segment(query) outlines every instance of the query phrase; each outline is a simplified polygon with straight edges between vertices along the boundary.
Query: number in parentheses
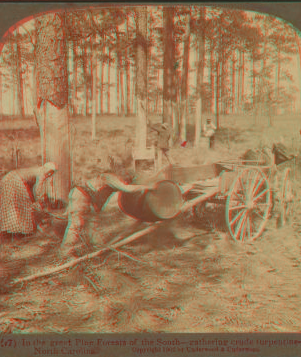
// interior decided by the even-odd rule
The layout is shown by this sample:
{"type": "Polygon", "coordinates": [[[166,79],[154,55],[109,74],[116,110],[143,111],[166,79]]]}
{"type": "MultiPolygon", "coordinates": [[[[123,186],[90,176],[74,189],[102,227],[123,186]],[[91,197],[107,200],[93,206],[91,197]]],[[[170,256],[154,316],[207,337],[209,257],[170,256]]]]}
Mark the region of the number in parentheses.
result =
{"type": "Polygon", "coordinates": [[[1,339],[0,345],[2,348],[7,347],[14,347],[14,342],[15,344],[14,340],[10,339],[4,340],[6,339],[1,339]]]}

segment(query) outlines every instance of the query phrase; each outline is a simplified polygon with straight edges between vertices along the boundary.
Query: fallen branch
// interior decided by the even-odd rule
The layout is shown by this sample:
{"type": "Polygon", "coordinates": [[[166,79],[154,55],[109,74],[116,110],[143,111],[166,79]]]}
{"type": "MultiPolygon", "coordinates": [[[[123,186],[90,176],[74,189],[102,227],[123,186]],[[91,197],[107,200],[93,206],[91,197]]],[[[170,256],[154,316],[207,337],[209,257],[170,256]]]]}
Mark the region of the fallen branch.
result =
{"type": "Polygon", "coordinates": [[[130,254],[128,254],[120,250],[112,248],[111,246],[110,249],[111,250],[118,253],[119,254],[120,252],[120,254],[125,256],[132,260],[142,263],[147,264],[147,262],[146,261],[140,260],[132,255],[130,254]]]}
{"type": "Polygon", "coordinates": [[[146,234],[150,233],[156,229],[162,223],[160,222],[152,225],[142,230],[127,237],[116,243],[111,246],[105,247],[96,252],[91,253],[82,257],[73,260],[55,268],[40,273],[34,274],[24,278],[17,279],[12,282],[12,285],[15,285],[21,283],[32,281],[37,279],[43,277],[58,273],[62,271],[70,268],[74,266],[87,260],[93,259],[98,256],[102,253],[106,251],[111,249],[115,249],[131,242],[146,234]]]}

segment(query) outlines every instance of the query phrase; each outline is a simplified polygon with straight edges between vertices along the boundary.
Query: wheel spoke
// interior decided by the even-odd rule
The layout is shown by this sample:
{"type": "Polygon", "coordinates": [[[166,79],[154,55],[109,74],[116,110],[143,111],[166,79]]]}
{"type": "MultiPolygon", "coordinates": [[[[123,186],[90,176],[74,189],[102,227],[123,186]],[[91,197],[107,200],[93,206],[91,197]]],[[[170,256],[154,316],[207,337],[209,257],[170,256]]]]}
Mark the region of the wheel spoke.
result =
{"type": "Polygon", "coordinates": [[[256,215],[260,217],[260,218],[264,220],[266,218],[262,216],[256,208],[254,208],[253,212],[257,214],[256,215]]]}
{"type": "Polygon", "coordinates": [[[247,212],[248,211],[243,211],[243,213],[239,221],[235,230],[235,233],[234,234],[236,238],[237,238],[240,233],[241,229],[245,219],[247,212]]]}
{"type": "Polygon", "coordinates": [[[230,223],[231,226],[242,216],[245,211],[243,210],[241,211],[240,211],[230,223]]]}
{"type": "Polygon", "coordinates": [[[241,206],[237,206],[229,207],[229,211],[233,210],[242,209],[246,208],[246,205],[239,205],[241,206]]]}
{"type": "Polygon", "coordinates": [[[258,183],[255,189],[253,190],[252,195],[255,195],[261,186],[264,182],[264,178],[263,180],[262,176],[260,181],[258,181],[258,183]]]}
{"type": "Polygon", "coordinates": [[[264,190],[253,199],[253,203],[254,203],[260,198],[266,194],[269,190],[267,187],[265,190],[264,190]]]}
{"type": "Polygon", "coordinates": [[[246,168],[238,176],[228,196],[226,209],[227,219],[227,224],[232,237],[234,240],[243,242],[249,240],[251,241],[260,235],[264,228],[268,212],[271,204],[270,199],[270,191],[269,180],[260,168],[246,168]]]}
{"type": "Polygon", "coordinates": [[[250,196],[252,192],[253,193],[256,181],[258,177],[259,173],[260,172],[256,172],[255,176],[254,176],[250,182],[249,190],[249,194],[250,196]]]}
{"type": "Polygon", "coordinates": [[[234,194],[240,201],[241,202],[245,204],[245,200],[242,196],[237,193],[239,192],[233,192],[234,194]]]}
{"type": "Polygon", "coordinates": [[[248,217],[247,213],[247,211],[243,221],[241,230],[240,235],[240,240],[243,241],[244,241],[245,233],[246,233],[246,229],[248,217]]]}

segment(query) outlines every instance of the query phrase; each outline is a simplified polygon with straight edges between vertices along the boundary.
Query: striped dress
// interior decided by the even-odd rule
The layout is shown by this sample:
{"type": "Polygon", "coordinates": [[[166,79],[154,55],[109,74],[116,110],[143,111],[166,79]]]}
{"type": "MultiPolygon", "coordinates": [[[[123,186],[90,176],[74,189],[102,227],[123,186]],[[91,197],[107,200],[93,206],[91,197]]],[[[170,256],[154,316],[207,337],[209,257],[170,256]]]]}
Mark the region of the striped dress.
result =
{"type": "Polygon", "coordinates": [[[37,169],[21,169],[19,170],[12,171],[5,175],[0,182],[0,232],[16,233],[29,234],[35,231],[36,227],[34,216],[34,200],[33,191],[37,176],[37,169]]]}

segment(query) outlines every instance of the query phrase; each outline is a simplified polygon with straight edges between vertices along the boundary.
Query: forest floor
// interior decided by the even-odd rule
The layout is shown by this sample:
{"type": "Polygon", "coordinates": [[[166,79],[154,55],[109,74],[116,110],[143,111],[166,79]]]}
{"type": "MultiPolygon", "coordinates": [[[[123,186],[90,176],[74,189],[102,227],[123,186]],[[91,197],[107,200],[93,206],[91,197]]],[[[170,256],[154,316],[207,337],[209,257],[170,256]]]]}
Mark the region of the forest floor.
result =
{"type": "MultiPolygon", "coordinates": [[[[46,235],[38,232],[35,236],[21,239],[3,239],[1,243],[0,260],[0,279],[3,283],[0,289],[0,332],[26,333],[125,332],[301,332],[301,225],[300,220],[301,206],[298,199],[291,225],[276,229],[275,215],[270,219],[262,236],[252,244],[237,244],[231,238],[217,218],[210,216],[206,225],[196,221],[189,212],[167,223],[157,230],[128,245],[121,247],[119,252],[110,251],[94,259],[63,272],[20,285],[7,288],[12,280],[44,271],[58,264],[57,251],[67,225],[63,222],[56,222],[46,235]]],[[[258,118],[256,126],[252,116],[221,118],[222,129],[217,133],[215,150],[199,149],[197,153],[189,144],[184,148],[177,144],[171,151],[171,156],[175,164],[183,166],[199,165],[229,158],[236,159],[248,149],[269,146],[274,142],[281,141],[296,152],[300,151],[300,122],[298,116],[275,117],[271,128],[263,118],[258,118]]],[[[97,118],[97,142],[91,143],[90,118],[76,118],[72,120],[74,171],[75,181],[85,180],[93,176],[93,170],[101,167],[103,158],[108,155],[119,156],[121,161],[128,164],[135,123],[133,117],[104,116],[97,118]]],[[[11,157],[12,146],[17,144],[21,150],[21,167],[36,164],[41,162],[39,132],[33,120],[3,120],[0,131],[0,168],[3,174],[14,167],[11,157]]],[[[113,200],[100,215],[91,214],[89,234],[96,250],[115,236],[130,230],[135,220],[124,215],[113,200]]],[[[188,130],[188,140],[194,137],[189,125],[188,130]]],[[[296,174],[300,178],[300,164],[298,159],[296,174]]],[[[298,194],[301,186],[296,184],[298,194]]]]}

